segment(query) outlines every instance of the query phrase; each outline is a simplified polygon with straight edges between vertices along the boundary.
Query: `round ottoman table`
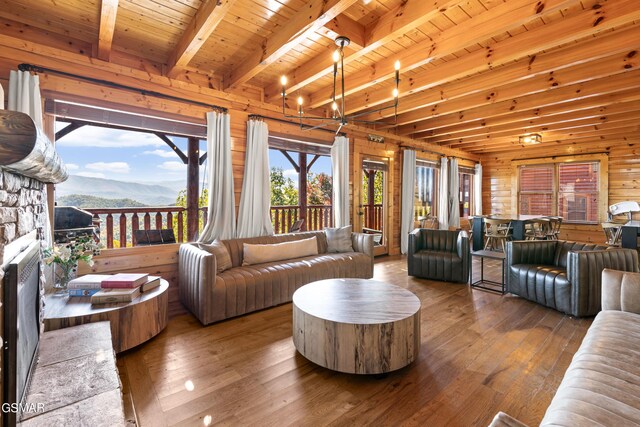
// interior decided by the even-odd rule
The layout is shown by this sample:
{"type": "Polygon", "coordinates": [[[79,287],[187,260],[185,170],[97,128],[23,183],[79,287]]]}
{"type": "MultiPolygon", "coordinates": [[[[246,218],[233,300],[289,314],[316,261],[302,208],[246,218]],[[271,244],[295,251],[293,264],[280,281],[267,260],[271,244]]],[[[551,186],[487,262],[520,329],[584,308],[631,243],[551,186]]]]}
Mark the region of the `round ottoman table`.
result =
{"type": "Polygon", "coordinates": [[[405,289],[378,281],[362,279],[331,279],[311,283],[300,288],[293,294],[293,341],[297,350],[310,361],[326,368],[346,373],[365,374],[378,374],[393,371],[406,366],[416,359],[420,349],[420,301],[414,294],[405,289]]]}

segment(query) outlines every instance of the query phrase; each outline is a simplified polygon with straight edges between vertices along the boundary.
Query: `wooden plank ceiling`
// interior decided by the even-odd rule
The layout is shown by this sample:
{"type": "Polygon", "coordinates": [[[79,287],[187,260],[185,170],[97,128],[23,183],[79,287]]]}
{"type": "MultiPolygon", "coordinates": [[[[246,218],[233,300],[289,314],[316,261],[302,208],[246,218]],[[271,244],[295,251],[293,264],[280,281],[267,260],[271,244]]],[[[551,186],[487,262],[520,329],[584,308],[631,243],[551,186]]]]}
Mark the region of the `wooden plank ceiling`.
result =
{"type": "Polygon", "coordinates": [[[269,103],[280,104],[279,75],[288,75],[290,97],[304,96],[309,107],[324,111],[332,94],[332,55],[336,35],[347,35],[354,42],[345,52],[347,113],[364,113],[363,119],[381,122],[374,128],[475,153],[497,152],[519,148],[518,136],[530,133],[542,133],[543,145],[572,144],[596,140],[618,142],[638,133],[640,122],[640,72],[638,68],[640,41],[640,0],[159,0],[0,0],[0,32],[20,31],[21,37],[56,47],[71,46],[101,60],[153,70],[174,78],[203,75],[217,80],[221,89],[234,92],[247,87],[258,88],[269,103]],[[397,125],[384,124],[393,119],[392,112],[376,113],[372,111],[392,101],[393,63],[399,59],[402,65],[397,125]]]}

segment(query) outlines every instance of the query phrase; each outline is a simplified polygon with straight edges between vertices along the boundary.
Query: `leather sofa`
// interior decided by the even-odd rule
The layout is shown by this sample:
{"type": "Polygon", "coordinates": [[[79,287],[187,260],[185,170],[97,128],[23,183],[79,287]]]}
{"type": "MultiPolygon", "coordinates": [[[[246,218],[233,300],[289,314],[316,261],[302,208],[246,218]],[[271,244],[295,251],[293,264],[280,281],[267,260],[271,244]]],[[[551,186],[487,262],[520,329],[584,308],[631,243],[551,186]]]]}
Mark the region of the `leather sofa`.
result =
{"type": "Polygon", "coordinates": [[[179,292],[181,303],[205,325],[215,322],[291,301],[293,293],[301,286],[314,281],[333,278],[373,278],[373,236],[360,233],[352,233],[353,252],[339,253],[327,253],[327,238],[323,231],[250,238],[222,240],[231,257],[232,267],[217,275],[216,256],[192,243],[181,245],[179,251],[179,292]],[[318,255],[247,266],[243,266],[243,244],[271,244],[308,238],[317,236],[318,246],[318,255]]]}
{"type": "Polygon", "coordinates": [[[408,274],[415,277],[443,281],[467,283],[469,276],[470,248],[468,234],[464,231],[455,231],[418,228],[409,234],[409,239],[407,256],[408,262],[408,274]]]}
{"type": "Polygon", "coordinates": [[[506,264],[507,292],[514,294],[565,313],[579,317],[596,315],[600,310],[601,288],[601,272],[606,268],[634,272],[638,272],[638,255],[635,250],[609,248],[604,246],[564,241],[514,241],[507,244],[506,264]]]}
{"type": "MultiPolygon", "coordinates": [[[[640,351],[640,274],[605,269],[602,274],[602,310],[596,317],[588,331],[565,374],[563,379],[540,425],[545,426],[593,426],[597,425],[620,426],[640,425],[640,366],[637,362],[640,351]]],[[[500,411],[489,427],[524,427],[523,423],[500,411]]]]}

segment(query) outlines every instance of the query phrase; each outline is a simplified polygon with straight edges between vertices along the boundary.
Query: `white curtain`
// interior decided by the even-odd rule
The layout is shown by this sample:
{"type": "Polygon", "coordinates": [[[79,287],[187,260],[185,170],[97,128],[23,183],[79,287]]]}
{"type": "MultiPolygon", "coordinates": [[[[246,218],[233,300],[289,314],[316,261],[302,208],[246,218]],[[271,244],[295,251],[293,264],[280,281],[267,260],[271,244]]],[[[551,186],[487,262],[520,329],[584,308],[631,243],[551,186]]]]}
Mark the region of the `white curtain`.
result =
{"type": "Polygon", "coordinates": [[[33,75],[26,71],[18,71],[12,70],[10,73],[8,101],[8,110],[23,112],[29,115],[34,121],[38,128],[43,129],[42,103],[39,82],[39,76],[33,75]]]}
{"type": "Polygon", "coordinates": [[[482,177],[483,173],[482,170],[482,166],[479,162],[475,165],[474,184],[474,214],[480,216],[482,215],[482,177]]]}
{"type": "Polygon", "coordinates": [[[4,90],[1,84],[0,85],[0,110],[3,110],[4,108],[4,101],[5,99],[4,90]]]}
{"type": "Polygon", "coordinates": [[[349,139],[343,136],[336,136],[334,143],[331,149],[332,170],[333,180],[333,192],[332,190],[333,205],[334,227],[342,227],[350,224],[349,209],[349,139]]]}
{"type": "Polygon", "coordinates": [[[449,226],[449,199],[448,192],[449,194],[448,177],[448,160],[445,156],[441,158],[439,190],[438,193],[438,218],[440,229],[447,230],[449,226]]]}
{"type": "Polygon", "coordinates": [[[401,253],[406,255],[408,248],[408,236],[413,228],[414,218],[414,204],[415,192],[416,170],[416,152],[413,150],[404,150],[402,184],[401,235],[401,253]]]}
{"type": "Polygon", "coordinates": [[[460,193],[459,184],[459,171],[457,159],[451,157],[449,164],[449,227],[460,228],[460,213],[459,206],[460,202],[459,191],[460,193]]]}
{"type": "Polygon", "coordinates": [[[207,223],[198,240],[201,242],[210,243],[217,239],[230,239],[236,237],[235,200],[231,154],[230,117],[227,113],[213,111],[207,113],[207,154],[208,176],[208,216],[207,223]]]}
{"type": "Polygon", "coordinates": [[[268,143],[268,126],[263,120],[248,120],[247,125],[247,136],[245,166],[237,230],[237,237],[242,238],[270,235],[274,234],[270,216],[270,177],[268,143]]]}

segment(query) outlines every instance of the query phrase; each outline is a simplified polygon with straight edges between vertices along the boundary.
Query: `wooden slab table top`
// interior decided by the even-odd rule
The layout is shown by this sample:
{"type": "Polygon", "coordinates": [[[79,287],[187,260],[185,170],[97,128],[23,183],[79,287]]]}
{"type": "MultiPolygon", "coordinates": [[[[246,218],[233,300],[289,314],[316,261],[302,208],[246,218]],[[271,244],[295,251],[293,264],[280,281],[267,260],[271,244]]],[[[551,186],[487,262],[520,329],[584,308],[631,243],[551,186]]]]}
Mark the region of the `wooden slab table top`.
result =
{"type": "Polygon", "coordinates": [[[293,295],[293,343],[301,354],[318,365],[341,372],[360,374],[378,374],[393,371],[408,365],[417,358],[420,347],[420,301],[414,294],[403,288],[378,281],[362,279],[330,279],[311,283],[300,288],[293,295]]]}
{"type": "Polygon", "coordinates": [[[54,294],[45,294],[45,307],[44,320],[45,332],[93,322],[110,321],[113,347],[117,353],[130,349],[152,338],[161,332],[166,326],[168,322],[168,282],[162,278],[160,286],[143,293],[129,303],[116,303],[92,305],[89,297],[80,297],[58,296],[54,294]]]}

